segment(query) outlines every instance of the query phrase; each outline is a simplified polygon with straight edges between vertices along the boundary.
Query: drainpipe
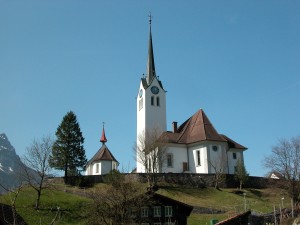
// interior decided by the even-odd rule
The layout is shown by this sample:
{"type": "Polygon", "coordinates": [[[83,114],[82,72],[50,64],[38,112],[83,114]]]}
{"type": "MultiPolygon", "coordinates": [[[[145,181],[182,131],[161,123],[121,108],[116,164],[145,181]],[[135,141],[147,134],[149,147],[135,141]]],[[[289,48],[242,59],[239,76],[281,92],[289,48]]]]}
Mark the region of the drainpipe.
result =
{"type": "Polygon", "coordinates": [[[189,148],[187,144],[187,170],[190,171],[189,168],[189,148]]]}
{"type": "Polygon", "coordinates": [[[229,150],[230,149],[226,150],[226,155],[227,161],[227,165],[228,175],[229,173],[229,166],[228,153],[229,150]]]}

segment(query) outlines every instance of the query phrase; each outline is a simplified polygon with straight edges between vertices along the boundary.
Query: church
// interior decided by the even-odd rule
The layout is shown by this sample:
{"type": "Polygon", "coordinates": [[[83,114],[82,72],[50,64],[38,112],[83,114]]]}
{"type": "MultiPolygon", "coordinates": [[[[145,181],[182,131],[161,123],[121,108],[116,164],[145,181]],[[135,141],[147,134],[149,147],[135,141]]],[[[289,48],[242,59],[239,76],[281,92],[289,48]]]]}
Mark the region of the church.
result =
{"type": "Polygon", "coordinates": [[[150,27],[148,49],[148,56],[146,74],[141,78],[139,88],[136,99],[137,109],[137,147],[136,156],[137,164],[136,173],[146,173],[153,157],[145,155],[145,160],[139,160],[144,144],[141,140],[142,136],[146,137],[146,133],[156,130],[160,131],[159,137],[164,139],[165,143],[163,149],[156,148],[154,151],[163,151],[164,154],[160,156],[160,162],[156,161],[157,167],[156,173],[197,173],[212,174],[217,173],[234,174],[237,168],[237,161],[244,162],[243,153],[247,148],[223,134],[219,134],[203,110],[204,109],[200,109],[180,125],[173,121],[172,131],[167,131],[166,116],[166,92],[160,79],[156,74],[152,39],[151,22],[151,17],[149,18],[150,27]]]}
{"type": "Polygon", "coordinates": [[[96,153],[91,159],[91,160],[87,162],[86,168],[85,175],[104,175],[109,173],[113,170],[117,170],[119,163],[113,155],[106,145],[107,139],[105,133],[104,125],[103,124],[102,134],[100,140],[102,144],[100,148],[96,153]]]}

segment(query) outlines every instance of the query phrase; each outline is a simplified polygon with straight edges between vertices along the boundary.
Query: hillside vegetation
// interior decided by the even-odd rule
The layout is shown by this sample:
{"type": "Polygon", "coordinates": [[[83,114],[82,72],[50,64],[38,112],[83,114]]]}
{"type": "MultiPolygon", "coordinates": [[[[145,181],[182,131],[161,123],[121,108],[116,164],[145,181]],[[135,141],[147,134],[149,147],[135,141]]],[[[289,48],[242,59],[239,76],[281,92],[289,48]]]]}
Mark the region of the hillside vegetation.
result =
{"type": "MultiPolygon", "coordinates": [[[[283,204],[289,207],[290,199],[284,195],[284,190],[278,189],[247,189],[242,192],[235,189],[227,189],[217,190],[213,188],[206,188],[200,189],[174,185],[163,185],[157,192],[190,205],[194,206],[194,210],[188,220],[188,224],[192,225],[201,224],[210,224],[210,220],[214,218],[220,220],[230,217],[239,212],[243,212],[245,208],[253,210],[259,213],[263,213],[272,212],[274,205],[277,207],[282,203],[282,197],[284,197],[283,204]]],[[[55,224],[70,225],[74,224],[78,225],[86,223],[89,210],[92,204],[92,200],[86,197],[88,192],[93,192],[96,188],[81,189],[74,187],[69,187],[61,184],[57,184],[50,189],[45,189],[41,199],[41,210],[34,210],[35,192],[29,188],[23,188],[20,193],[17,199],[16,206],[19,213],[29,225],[37,225],[35,224],[48,225],[56,217],[59,222],[55,224]]],[[[10,204],[11,195],[0,196],[0,202],[10,204]]],[[[108,184],[98,184],[97,188],[106,188],[108,184]]],[[[145,184],[141,184],[141,188],[145,188],[145,184]]]]}

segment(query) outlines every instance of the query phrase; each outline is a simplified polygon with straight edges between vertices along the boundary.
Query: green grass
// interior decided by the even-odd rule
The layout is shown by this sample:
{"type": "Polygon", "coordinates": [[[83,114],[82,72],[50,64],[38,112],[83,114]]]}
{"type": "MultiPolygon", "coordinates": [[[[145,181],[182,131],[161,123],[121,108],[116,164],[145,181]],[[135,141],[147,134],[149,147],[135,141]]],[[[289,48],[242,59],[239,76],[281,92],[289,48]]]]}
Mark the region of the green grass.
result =
{"type": "MultiPolygon", "coordinates": [[[[41,201],[40,210],[35,210],[34,205],[36,194],[31,188],[24,188],[20,193],[17,199],[16,205],[17,211],[29,225],[38,225],[36,224],[47,225],[53,220],[57,213],[57,209],[59,206],[58,222],[57,224],[65,225],[78,224],[84,224],[86,216],[86,209],[91,201],[91,200],[80,196],[56,190],[49,190],[45,189],[42,196],[41,201]]],[[[10,198],[9,194],[4,196],[1,196],[0,201],[10,205],[10,198]]]]}
{"type": "MultiPolygon", "coordinates": [[[[53,219],[57,212],[57,207],[60,207],[59,224],[64,225],[75,225],[85,224],[87,216],[87,210],[93,200],[76,195],[84,190],[74,187],[70,187],[60,184],[56,184],[55,189],[49,190],[45,189],[41,199],[41,210],[34,210],[34,204],[36,196],[34,191],[29,188],[24,188],[21,192],[17,200],[17,211],[25,220],[30,225],[48,225],[53,219]],[[74,194],[67,193],[65,190],[76,193],[74,194]]],[[[195,207],[204,207],[210,209],[215,209],[223,211],[223,213],[217,214],[201,214],[193,212],[188,219],[188,224],[193,225],[210,224],[210,219],[215,219],[222,220],[244,211],[244,195],[235,193],[237,189],[227,189],[217,190],[213,188],[207,188],[201,189],[171,185],[165,185],[158,190],[158,193],[162,194],[195,207]]],[[[247,208],[255,211],[264,213],[268,212],[272,212],[274,205],[278,208],[281,203],[281,198],[284,197],[284,205],[289,207],[290,199],[285,194],[284,190],[274,188],[272,189],[249,189],[243,190],[246,194],[246,198],[247,208]]],[[[10,204],[10,195],[0,196],[0,202],[10,204]]],[[[85,192],[93,191],[97,188],[107,188],[107,184],[98,184],[96,187],[85,190],[85,192]]],[[[141,188],[145,189],[145,185],[141,183],[141,188]]]]}
{"type": "MultiPolygon", "coordinates": [[[[159,193],[175,199],[195,207],[204,207],[210,209],[215,209],[223,211],[225,213],[215,214],[202,214],[192,213],[188,220],[188,224],[192,225],[195,224],[210,224],[210,219],[217,219],[220,221],[235,215],[238,213],[244,212],[244,194],[236,194],[237,189],[227,189],[217,190],[213,188],[198,189],[185,187],[178,187],[165,187],[164,189],[160,189],[159,193]]],[[[262,213],[272,212],[274,205],[278,208],[281,203],[281,198],[284,197],[284,205],[287,206],[290,204],[290,199],[284,195],[284,191],[280,189],[247,189],[242,191],[246,193],[245,197],[247,210],[251,209],[252,210],[257,212],[262,213]]]]}

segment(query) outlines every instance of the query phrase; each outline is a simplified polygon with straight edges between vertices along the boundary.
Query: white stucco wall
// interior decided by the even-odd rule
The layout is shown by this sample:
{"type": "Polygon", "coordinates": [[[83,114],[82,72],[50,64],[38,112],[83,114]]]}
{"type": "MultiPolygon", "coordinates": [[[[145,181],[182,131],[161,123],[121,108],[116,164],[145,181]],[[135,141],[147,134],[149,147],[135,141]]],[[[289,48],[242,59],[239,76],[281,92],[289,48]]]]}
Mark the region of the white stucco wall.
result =
{"type": "Polygon", "coordinates": [[[106,160],[100,160],[102,161],[94,162],[94,163],[89,165],[86,170],[85,173],[87,175],[103,175],[108,173],[115,168],[118,169],[117,166],[118,168],[117,162],[106,160]],[[97,170],[97,164],[99,167],[98,173],[96,172],[97,170]]]}
{"type": "Polygon", "coordinates": [[[229,149],[229,151],[227,153],[229,172],[229,174],[234,174],[235,172],[235,167],[237,163],[238,160],[242,160],[240,161],[244,162],[243,156],[243,152],[242,150],[234,149],[229,149]],[[236,155],[236,159],[234,159],[233,154],[234,152],[236,155]]]}
{"type": "MultiPolygon", "coordinates": [[[[139,136],[142,136],[147,129],[150,133],[152,129],[156,129],[162,132],[166,131],[166,94],[164,90],[160,88],[160,87],[156,77],[151,84],[147,89],[144,89],[141,81],[137,97],[137,144],[139,144],[139,136]],[[159,89],[159,93],[155,95],[151,92],[151,87],[156,85],[159,89]],[[155,97],[154,105],[151,105],[151,96],[155,97]],[[140,90],[143,90],[143,94],[141,98],[139,95],[140,90]],[[159,97],[159,106],[157,106],[156,98],[159,97]],[[142,102],[143,107],[139,107],[142,102]]],[[[144,167],[137,158],[137,172],[145,172],[144,167]]]]}
{"type": "Polygon", "coordinates": [[[162,171],[164,173],[180,173],[184,172],[183,169],[183,163],[187,163],[188,161],[187,157],[188,155],[187,151],[185,147],[180,145],[178,146],[171,146],[166,149],[166,154],[171,154],[172,156],[173,165],[172,167],[168,167],[167,163],[167,159],[165,159],[163,164],[162,171]]]}

